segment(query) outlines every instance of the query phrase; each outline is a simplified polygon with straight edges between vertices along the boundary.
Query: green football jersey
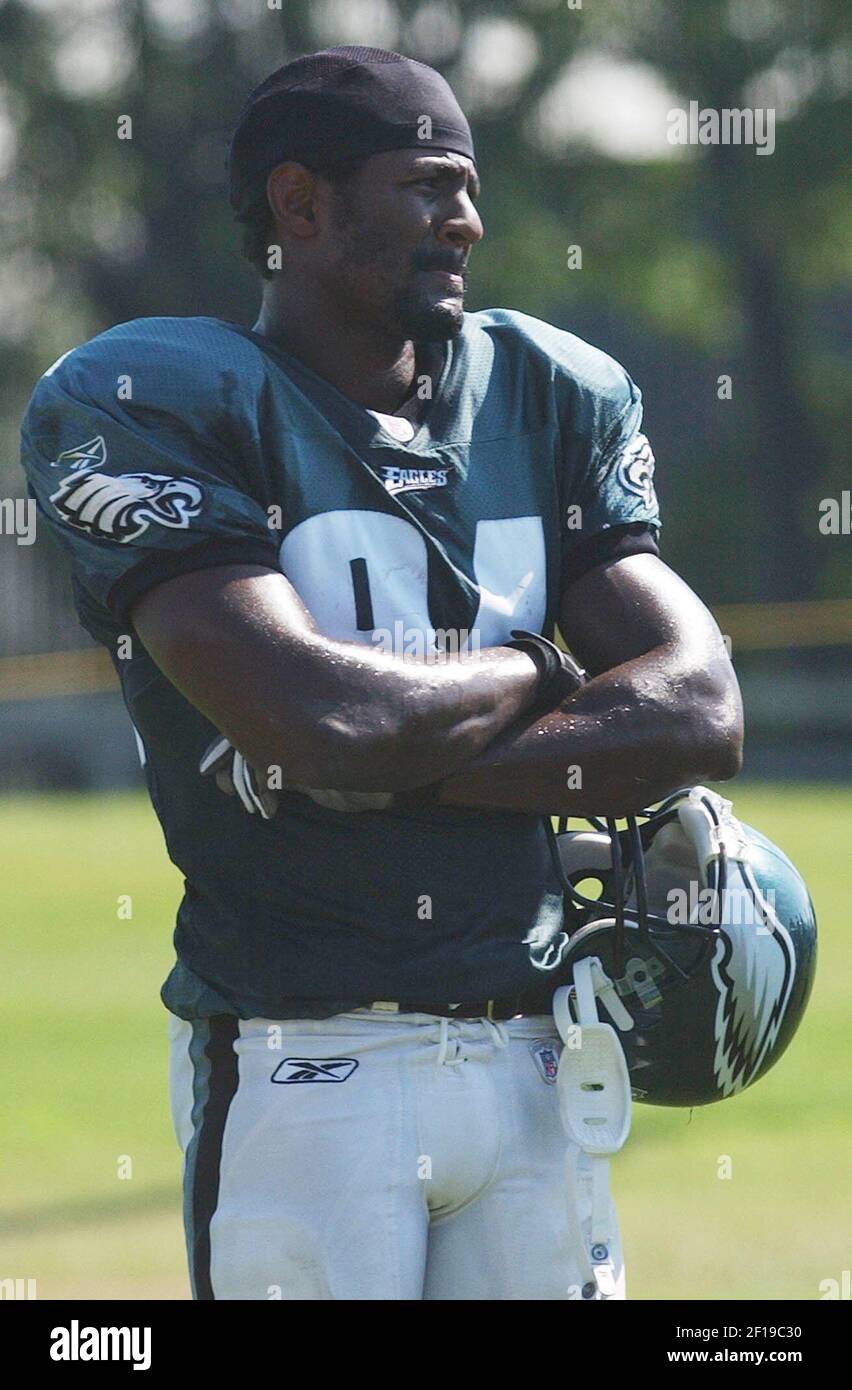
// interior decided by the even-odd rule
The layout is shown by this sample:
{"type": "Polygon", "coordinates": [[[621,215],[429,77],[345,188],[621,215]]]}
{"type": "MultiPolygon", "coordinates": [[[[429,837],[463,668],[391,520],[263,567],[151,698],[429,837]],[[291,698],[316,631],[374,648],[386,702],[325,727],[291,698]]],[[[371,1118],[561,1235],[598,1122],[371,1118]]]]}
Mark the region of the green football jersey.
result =
{"type": "Polygon", "coordinates": [[[228,1011],[244,1017],[324,1016],[379,1000],[455,1000],[514,997],[556,977],[566,938],[561,897],[541,817],[450,809],[354,813],[326,809],[298,792],[282,793],[273,820],[250,816],[199,772],[199,759],[217,731],[163,676],[132,629],[131,607],[146,590],[184,571],[235,563],[257,563],[283,571],[327,635],[426,659],[442,650],[501,644],[517,626],[552,634],[563,587],[602,553],[608,534],[654,536],[659,520],[639,392],[618,363],[570,334],[511,310],[467,314],[436,375],[418,382],[423,405],[412,427],[363,409],[271,341],[244,328],[211,318],[152,318],[120,325],[62,357],[37,384],[23,426],[23,459],[42,524],[69,554],[80,621],[110,650],[144,755],[147,784],[173,860],[186,879],[175,935],[177,961],[162,994],[169,1008],[187,1018],[228,1011]]]}

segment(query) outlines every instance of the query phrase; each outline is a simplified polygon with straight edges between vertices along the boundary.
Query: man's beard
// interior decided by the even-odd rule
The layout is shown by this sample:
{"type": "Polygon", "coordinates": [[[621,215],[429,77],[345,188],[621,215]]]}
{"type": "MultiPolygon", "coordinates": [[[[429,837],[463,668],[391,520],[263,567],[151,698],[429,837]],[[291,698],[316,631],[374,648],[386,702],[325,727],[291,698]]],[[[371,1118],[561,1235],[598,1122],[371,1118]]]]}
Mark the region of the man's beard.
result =
{"type": "Polygon", "coordinates": [[[450,303],[444,301],[436,303],[413,285],[408,285],[396,293],[393,304],[395,319],[405,338],[418,342],[446,342],[458,336],[463,326],[463,302],[461,298],[450,303]]]}
{"type": "MultiPolygon", "coordinates": [[[[466,289],[468,271],[456,252],[443,247],[425,251],[421,247],[411,258],[405,283],[390,293],[384,303],[378,305],[374,298],[369,301],[373,316],[380,315],[390,329],[413,341],[444,343],[458,336],[463,326],[463,298],[436,302],[417,281],[419,272],[434,269],[446,270],[461,275],[466,289]]],[[[354,217],[344,200],[338,225],[343,237],[343,251],[341,263],[350,282],[363,269],[373,269],[387,257],[389,249],[375,230],[362,219],[354,217]]]]}

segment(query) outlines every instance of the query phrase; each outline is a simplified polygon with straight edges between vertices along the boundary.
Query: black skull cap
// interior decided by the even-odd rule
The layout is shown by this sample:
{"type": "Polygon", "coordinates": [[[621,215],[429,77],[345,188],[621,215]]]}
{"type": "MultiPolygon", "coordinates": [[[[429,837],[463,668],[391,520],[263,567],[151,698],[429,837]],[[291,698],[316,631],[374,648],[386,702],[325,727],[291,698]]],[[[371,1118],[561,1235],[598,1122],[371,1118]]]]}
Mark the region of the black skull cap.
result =
{"type": "Polygon", "coordinates": [[[335,47],[299,57],[275,71],[252,91],[241,113],[231,142],[229,166],[230,204],[240,214],[265,196],[267,175],[278,164],[290,159],[311,167],[359,159],[380,152],[404,148],[441,148],[476,159],[469,125],[447,81],[434,68],[395,52],[370,47],[335,47]]]}

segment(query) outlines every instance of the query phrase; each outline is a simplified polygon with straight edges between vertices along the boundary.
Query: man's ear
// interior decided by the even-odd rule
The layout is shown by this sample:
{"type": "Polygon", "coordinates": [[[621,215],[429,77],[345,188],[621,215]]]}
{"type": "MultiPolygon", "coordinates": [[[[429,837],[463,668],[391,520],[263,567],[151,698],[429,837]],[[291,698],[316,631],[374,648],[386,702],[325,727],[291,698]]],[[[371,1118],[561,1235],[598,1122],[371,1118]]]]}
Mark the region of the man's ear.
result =
{"type": "Polygon", "coordinates": [[[316,215],[317,175],[303,165],[293,161],[287,161],[275,167],[270,173],[267,180],[267,197],[276,221],[292,235],[300,239],[309,239],[315,236],[318,230],[316,215]]]}

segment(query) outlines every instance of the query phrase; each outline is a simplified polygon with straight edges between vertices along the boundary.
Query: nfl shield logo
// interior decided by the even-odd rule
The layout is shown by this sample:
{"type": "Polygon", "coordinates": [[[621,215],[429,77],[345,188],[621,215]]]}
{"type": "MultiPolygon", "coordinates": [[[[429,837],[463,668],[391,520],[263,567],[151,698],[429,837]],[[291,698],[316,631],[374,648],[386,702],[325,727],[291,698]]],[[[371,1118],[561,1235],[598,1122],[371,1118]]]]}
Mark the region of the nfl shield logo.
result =
{"type": "Polygon", "coordinates": [[[557,1079],[559,1059],[557,1049],[557,1045],[554,1041],[547,1039],[534,1041],[531,1046],[531,1053],[538,1069],[546,1083],[555,1084],[557,1079]]]}

